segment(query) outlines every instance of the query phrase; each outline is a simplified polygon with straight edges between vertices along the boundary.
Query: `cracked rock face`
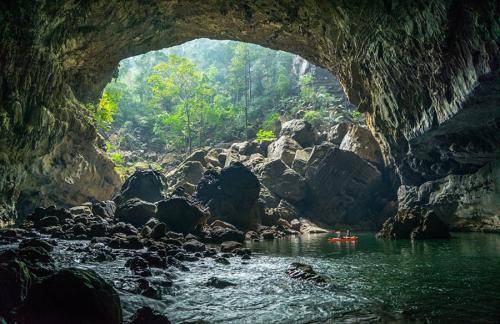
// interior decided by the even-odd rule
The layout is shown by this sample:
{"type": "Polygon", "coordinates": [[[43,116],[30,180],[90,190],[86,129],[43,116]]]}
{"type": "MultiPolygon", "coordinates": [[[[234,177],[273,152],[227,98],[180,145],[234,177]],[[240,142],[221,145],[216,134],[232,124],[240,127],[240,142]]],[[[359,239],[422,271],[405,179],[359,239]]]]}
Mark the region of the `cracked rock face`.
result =
{"type": "Polygon", "coordinates": [[[381,148],[385,164],[396,171],[402,184],[416,186],[455,174],[473,174],[483,166],[497,159],[499,150],[498,75],[499,61],[498,6],[494,0],[462,1],[441,0],[404,2],[388,1],[228,1],[224,0],[147,2],[132,0],[125,3],[117,1],[65,1],[59,0],[0,4],[0,176],[0,213],[3,221],[12,220],[15,205],[28,209],[35,202],[69,204],[94,198],[107,200],[119,182],[111,164],[102,154],[95,131],[90,127],[81,103],[95,100],[111,77],[121,59],[146,52],[171,46],[199,37],[241,40],[296,53],[329,70],[338,77],[350,100],[366,113],[366,122],[381,148]]]}
{"type": "Polygon", "coordinates": [[[452,230],[467,231],[497,231],[500,227],[500,162],[496,161],[483,167],[473,174],[461,175],[450,175],[442,179],[426,182],[419,186],[401,186],[398,192],[399,209],[416,209],[420,206],[433,210],[437,216],[448,223],[452,230]]]}

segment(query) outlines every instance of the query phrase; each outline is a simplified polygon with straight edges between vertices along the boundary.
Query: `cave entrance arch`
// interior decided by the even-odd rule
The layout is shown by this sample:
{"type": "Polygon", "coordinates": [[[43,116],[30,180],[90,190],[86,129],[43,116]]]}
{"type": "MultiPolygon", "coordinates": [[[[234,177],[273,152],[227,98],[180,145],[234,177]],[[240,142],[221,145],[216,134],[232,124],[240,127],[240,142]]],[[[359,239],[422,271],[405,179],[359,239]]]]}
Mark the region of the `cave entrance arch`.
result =
{"type": "Polygon", "coordinates": [[[1,43],[0,122],[1,174],[0,181],[1,213],[6,220],[12,217],[14,202],[24,189],[35,187],[45,196],[70,202],[93,196],[102,198],[110,193],[101,188],[117,180],[101,176],[96,170],[110,168],[94,147],[99,147],[99,141],[83,120],[80,103],[95,100],[112,75],[121,59],[149,51],[171,46],[200,37],[240,40],[298,54],[318,65],[326,68],[339,78],[349,98],[363,112],[367,112],[367,123],[381,146],[387,165],[396,168],[403,179],[413,179],[417,185],[430,177],[426,174],[434,171],[423,163],[424,172],[405,162],[409,141],[455,116],[462,108],[463,103],[482,78],[498,70],[498,7],[494,1],[452,2],[443,0],[400,3],[393,1],[269,1],[237,1],[212,0],[183,2],[156,2],[130,1],[126,3],[102,1],[48,3],[44,2],[1,3],[1,43]]]}

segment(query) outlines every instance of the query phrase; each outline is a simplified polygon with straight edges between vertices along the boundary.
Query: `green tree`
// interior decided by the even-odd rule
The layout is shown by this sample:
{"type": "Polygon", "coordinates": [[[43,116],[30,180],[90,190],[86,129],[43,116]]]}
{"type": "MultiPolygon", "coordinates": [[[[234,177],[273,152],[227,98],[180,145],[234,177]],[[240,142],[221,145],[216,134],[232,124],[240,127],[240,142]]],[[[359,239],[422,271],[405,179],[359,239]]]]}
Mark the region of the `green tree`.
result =
{"type": "Polygon", "coordinates": [[[244,103],[243,107],[244,113],[244,118],[245,130],[244,128],[245,137],[248,141],[249,133],[248,135],[249,117],[249,110],[252,99],[252,66],[253,52],[248,44],[242,43],[238,43],[235,48],[234,55],[231,60],[230,71],[231,75],[230,79],[235,92],[235,103],[238,104],[242,95],[244,96],[244,103]]]}
{"type": "MultiPolygon", "coordinates": [[[[197,132],[200,147],[203,144],[206,134],[208,123],[213,121],[210,115],[213,111],[214,99],[216,92],[212,85],[213,79],[217,72],[216,68],[211,68],[204,73],[200,72],[192,62],[187,58],[174,55],[169,55],[167,61],[159,64],[154,67],[154,72],[149,77],[148,82],[152,85],[153,99],[153,105],[171,105],[174,109],[166,109],[158,115],[162,125],[167,127],[167,130],[174,134],[185,135],[188,147],[188,151],[191,152],[193,147],[193,141],[197,132]]],[[[173,143],[177,146],[182,145],[178,139],[174,139],[173,143]]],[[[160,128],[156,127],[156,133],[158,134],[160,128]]]]}
{"type": "Polygon", "coordinates": [[[113,121],[114,116],[118,110],[117,102],[123,95],[122,91],[110,89],[105,89],[101,98],[97,105],[89,105],[88,107],[91,112],[93,121],[97,128],[108,131],[113,121]]]}
{"type": "Polygon", "coordinates": [[[159,64],[154,67],[154,73],[149,77],[148,82],[152,85],[153,99],[156,104],[164,105],[168,101],[172,102],[175,109],[173,113],[168,113],[160,118],[166,126],[174,126],[173,129],[185,134],[187,139],[189,152],[192,152],[193,132],[193,121],[192,110],[199,107],[197,90],[202,76],[195,66],[189,59],[170,54],[167,61],[159,64]],[[181,124],[185,125],[182,129],[177,128],[181,124]]]}

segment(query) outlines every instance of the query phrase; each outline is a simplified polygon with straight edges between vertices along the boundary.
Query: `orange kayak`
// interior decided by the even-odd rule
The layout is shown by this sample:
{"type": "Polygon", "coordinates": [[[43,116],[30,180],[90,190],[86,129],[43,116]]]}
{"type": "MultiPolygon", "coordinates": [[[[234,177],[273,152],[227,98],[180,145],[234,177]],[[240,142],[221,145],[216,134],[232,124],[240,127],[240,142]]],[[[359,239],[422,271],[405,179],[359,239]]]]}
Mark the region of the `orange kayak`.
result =
{"type": "Polygon", "coordinates": [[[359,239],[358,238],[357,236],[352,236],[348,237],[333,237],[328,239],[329,242],[355,242],[359,239]]]}

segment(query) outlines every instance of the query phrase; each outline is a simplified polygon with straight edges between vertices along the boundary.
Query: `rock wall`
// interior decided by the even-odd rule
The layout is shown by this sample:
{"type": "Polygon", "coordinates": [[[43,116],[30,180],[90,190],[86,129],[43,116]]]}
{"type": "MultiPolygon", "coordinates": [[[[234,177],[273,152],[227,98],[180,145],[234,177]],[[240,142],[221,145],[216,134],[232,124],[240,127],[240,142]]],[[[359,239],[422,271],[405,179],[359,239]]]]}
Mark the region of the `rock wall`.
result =
{"type": "Polygon", "coordinates": [[[32,196],[27,189],[56,202],[65,203],[91,196],[105,197],[117,180],[97,146],[95,131],[91,130],[78,102],[94,101],[111,77],[121,59],[151,50],[167,47],[200,37],[242,40],[296,53],[336,74],[351,101],[367,114],[366,121],[382,148],[385,164],[396,171],[403,184],[416,186],[454,174],[470,174],[498,158],[498,104],[484,104],[480,114],[474,107],[474,102],[498,101],[498,96],[486,84],[484,93],[476,90],[486,83],[498,84],[499,42],[498,3],[494,0],[460,1],[445,0],[401,2],[388,0],[364,1],[226,1],[222,0],[145,2],[141,1],[60,1],[0,3],[0,162],[0,215],[12,215],[13,207],[19,196],[32,196]],[[465,143],[463,132],[455,127],[464,111],[468,111],[468,139],[471,145],[465,143]],[[433,163],[447,158],[440,155],[442,138],[453,163],[433,163]],[[77,183],[89,178],[94,180],[82,186],[77,183]],[[467,156],[476,155],[472,168],[467,156]],[[480,146],[487,137],[488,145],[480,146]],[[75,160],[70,154],[81,155],[75,160]],[[472,104],[468,110],[466,101],[472,104]]]}
{"type": "Polygon", "coordinates": [[[496,161],[481,168],[476,173],[463,175],[449,175],[441,179],[426,182],[419,186],[401,186],[398,191],[399,209],[408,210],[418,208],[422,205],[426,209],[435,211],[436,215],[449,224],[452,230],[467,231],[498,231],[500,227],[500,162],[496,161]]]}

